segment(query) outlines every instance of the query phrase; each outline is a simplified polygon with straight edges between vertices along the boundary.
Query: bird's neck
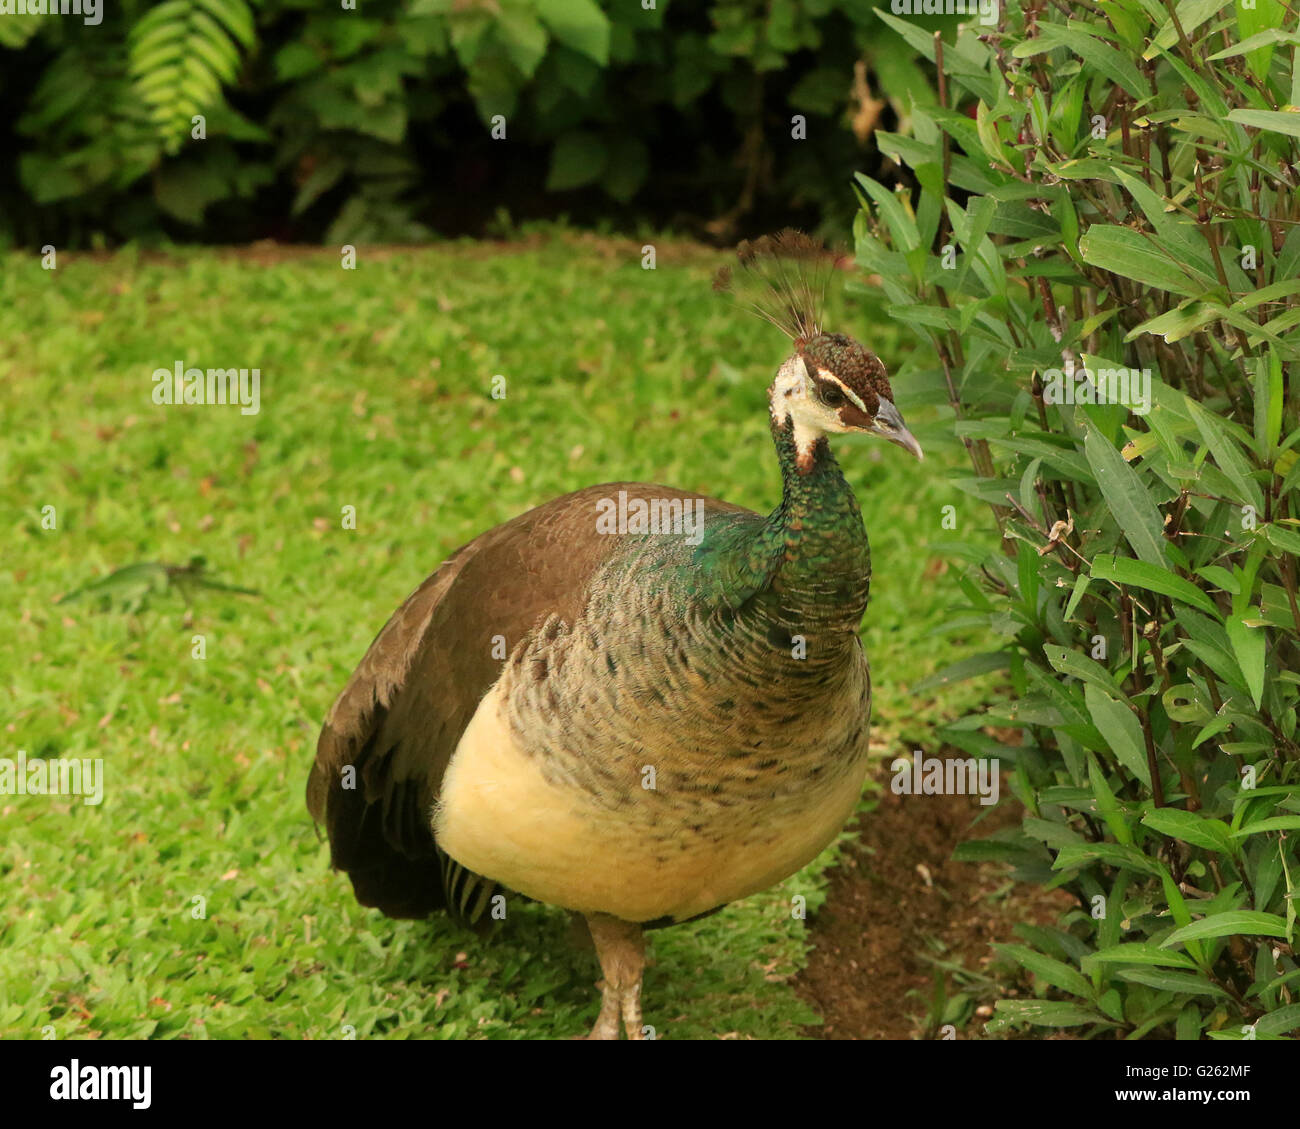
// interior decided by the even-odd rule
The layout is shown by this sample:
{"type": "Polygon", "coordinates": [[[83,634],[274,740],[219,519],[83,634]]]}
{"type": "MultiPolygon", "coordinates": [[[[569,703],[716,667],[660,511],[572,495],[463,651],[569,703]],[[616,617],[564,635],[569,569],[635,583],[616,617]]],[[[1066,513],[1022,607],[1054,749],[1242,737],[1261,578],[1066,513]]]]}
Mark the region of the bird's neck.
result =
{"type": "Polygon", "coordinates": [[[695,558],[695,578],[717,601],[759,618],[779,633],[820,637],[823,658],[852,642],[867,602],[870,574],[869,546],[858,504],[823,436],[808,443],[798,443],[791,420],[771,424],[783,482],[782,501],[759,526],[739,521],[723,527],[705,541],[695,558]]]}
{"type": "Polygon", "coordinates": [[[775,559],[770,588],[791,608],[827,626],[838,624],[855,631],[866,606],[870,574],[869,546],[860,509],[825,436],[798,435],[791,420],[779,421],[773,417],[772,432],[782,476],[783,495],[780,505],[770,514],[760,537],[775,559]]]}

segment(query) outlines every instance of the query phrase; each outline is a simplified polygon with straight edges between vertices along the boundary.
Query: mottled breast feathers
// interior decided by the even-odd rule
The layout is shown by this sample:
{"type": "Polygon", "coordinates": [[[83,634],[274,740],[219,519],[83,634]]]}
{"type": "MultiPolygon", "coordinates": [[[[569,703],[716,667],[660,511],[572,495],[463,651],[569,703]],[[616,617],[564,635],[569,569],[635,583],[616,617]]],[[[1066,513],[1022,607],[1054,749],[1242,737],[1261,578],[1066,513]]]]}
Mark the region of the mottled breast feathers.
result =
{"type": "Polygon", "coordinates": [[[503,637],[507,656],[552,616],[571,624],[584,606],[588,581],[626,539],[596,532],[597,503],[626,491],[628,498],[699,500],[715,515],[759,516],[745,509],[672,487],[610,482],[555,499],[490,530],[457,551],[407,599],[379,633],[326,717],[307,787],[308,810],[328,832],[333,866],[348,872],[359,901],[395,917],[421,917],[449,905],[429,820],[449,761],[483,696],[497,680],[505,663],[495,637],[503,637]]]}

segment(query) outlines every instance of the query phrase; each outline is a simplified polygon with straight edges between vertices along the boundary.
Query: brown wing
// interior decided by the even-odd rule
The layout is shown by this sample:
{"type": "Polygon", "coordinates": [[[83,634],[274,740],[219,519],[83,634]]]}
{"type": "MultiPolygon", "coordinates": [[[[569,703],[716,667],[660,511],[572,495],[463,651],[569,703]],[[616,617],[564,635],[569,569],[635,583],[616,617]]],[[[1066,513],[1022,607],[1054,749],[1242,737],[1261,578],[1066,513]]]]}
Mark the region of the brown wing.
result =
{"type": "MultiPolygon", "coordinates": [[[[376,638],[326,717],[307,787],[307,804],[313,818],[326,826],[334,866],[349,873],[358,900],[393,917],[422,917],[448,903],[429,816],[449,760],[482,697],[499,677],[503,660],[526,635],[553,613],[571,623],[582,608],[589,579],[623,540],[595,532],[596,501],[626,490],[629,498],[702,498],[698,494],[646,484],[612,482],[555,499],[485,533],[456,552],[405,601],[376,638]]],[[[745,513],[742,508],[709,499],[710,509],[745,513]]]]}

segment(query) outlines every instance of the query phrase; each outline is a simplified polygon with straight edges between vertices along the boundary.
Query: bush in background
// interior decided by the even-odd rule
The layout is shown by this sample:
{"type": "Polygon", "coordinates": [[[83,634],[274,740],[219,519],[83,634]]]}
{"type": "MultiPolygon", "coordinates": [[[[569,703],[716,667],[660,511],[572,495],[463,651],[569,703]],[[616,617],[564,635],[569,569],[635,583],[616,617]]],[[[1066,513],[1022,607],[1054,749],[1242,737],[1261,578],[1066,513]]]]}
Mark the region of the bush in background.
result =
{"type": "Polygon", "coordinates": [[[577,209],[587,223],[597,213],[681,221],[728,239],[739,221],[767,203],[786,224],[792,213],[847,228],[853,214],[846,189],[880,113],[934,96],[911,54],[877,49],[882,33],[874,7],[851,0],[714,0],[690,5],[662,0],[649,11],[637,0],[371,0],[350,9],[303,0],[121,0],[93,27],[76,17],[0,20],[0,96],[15,123],[6,144],[19,150],[16,172],[0,173],[0,211],[11,217],[10,238],[33,243],[152,237],[159,233],[226,242],[263,236],[330,241],[413,241],[439,231],[477,231],[498,205],[524,215],[577,209]],[[796,113],[806,118],[806,140],[791,137],[796,113]],[[204,115],[204,138],[195,137],[194,116],[204,115]]]}
{"type": "MultiPolygon", "coordinates": [[[[921,187],[915,201],[865,177],[856,234],[859,263],[879,276],[897,317],[926,344],[898,381],[917,400],[947,404],[974,471],[953,484],[992,506],[1005,539],[1000,555],[950,545],[978,567],[961,584],[968,602],[953,628],[985,623],[1002,645],[942,677],[941,681],[1006,668],[1015,698],[946,729],[946,739],[975,755],[1003,758],[1025,813],[1020,827],[962,847],[959,858],[1009,860],[1020,878],[1067,890],[1078,904],[1055,928],[1019,927],[1020,942],[1000,949],[1032,975],[1035,999],[1000,1000],[990,1030],[1069,1028],[1080,1037],[1272,1038],[1300,1028],[1300,965],[1295,944],[1300,830],[1300,611],[1296,562],[1300,547],[1300,426],[1293,382],[1300,345],[1300,42],[1295,11],[1270,0],[1239,10],[1228,0],[1103,0],[1068,19],[1044,2],[1004,13],[996,29],[967,28],[946,44],[907,20],[882,18],[941,73],[939,104],[914,109],[908,134],[877,135],[882,150],[910,169],[921,187]],[[1149,413],[1115,402],[1118,370],[1152,374],[1149,413]],[[988,726],[1019,729],[1020,744],[999,743],[988,726]]],[[[958,996],[939,1019],[962,1023],[972,1004],[958,996]]],[[[1140,410],[1141,379],[1126,396],[1140,410]]]]}

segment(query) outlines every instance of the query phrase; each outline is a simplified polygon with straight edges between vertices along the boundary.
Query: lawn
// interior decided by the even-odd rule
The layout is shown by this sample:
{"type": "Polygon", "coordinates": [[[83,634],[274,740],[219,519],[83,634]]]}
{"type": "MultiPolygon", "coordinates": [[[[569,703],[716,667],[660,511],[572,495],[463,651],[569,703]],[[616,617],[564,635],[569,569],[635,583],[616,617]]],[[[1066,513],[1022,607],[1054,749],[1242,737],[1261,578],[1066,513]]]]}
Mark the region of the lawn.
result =
{"type": "MultiPolygon", "coordinates": [[[[103,803],[65,796],[0,796],[0,1038],[82,1038],[558,1037],[582,1033],[596,1015],[595,957],[571,945],[566,915],[539,905],[522,907],[486,942],[444,921],[394,922],[357,905],[307,815],[302,794],[321,718],[371,639],[397,604],[451,551],[483,530],[560,493],[612,478],[665,482],[768,510],[780,495],[763,394],[787,344],[775,331],[709,292],[719,253],[665,241],[655,270],[642,270],[640,245],[556,236],[496,247],[469,244],[361,253],[353,271],[334,252],[214,251],[62,257],[53,272],[29,255],[0,259],[0,374],[5,423],[0,462],[6,540],[0,595],[14,613],[1,650],[5,756],[103,758],[103,803]],[[176,364],[260,369],[261,409],[153,404],[153,371],[176,364]],[[141,561],[182,565],[198,555],[215,581],[257,592],[159,582],[56,602],[90,581],[141,561]]],[[[897,753],[961,703],[917,698],[909,687],[966,652],[944,629],[955,588],[931,543],[943,541],[942,506],[955,505],[963,531],[981,517],[944,474],[963,459],[931,409],[908,414],[929,456],[924,464],[867,437],[836,445],[862,505],[874,552],[873,597],[863,630],[875,677],[875,739],[883,756],[897,753]]],[[[806,925],[789,912],[793,894],[819,905],[832,851],[783,885],[703,921],[653,934],[645,1016],[662,1037],[792,1037],[817,1019],[789,985],[806,952],[806,925]]],[[[897,367],[898,335],[878,308],[836,296],[832,327],[853,333],[897,367]]]]}

